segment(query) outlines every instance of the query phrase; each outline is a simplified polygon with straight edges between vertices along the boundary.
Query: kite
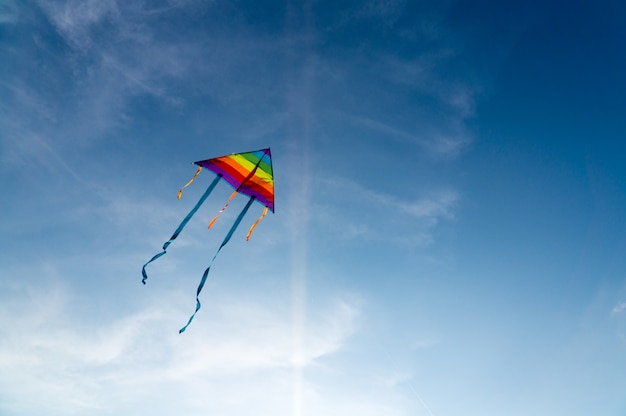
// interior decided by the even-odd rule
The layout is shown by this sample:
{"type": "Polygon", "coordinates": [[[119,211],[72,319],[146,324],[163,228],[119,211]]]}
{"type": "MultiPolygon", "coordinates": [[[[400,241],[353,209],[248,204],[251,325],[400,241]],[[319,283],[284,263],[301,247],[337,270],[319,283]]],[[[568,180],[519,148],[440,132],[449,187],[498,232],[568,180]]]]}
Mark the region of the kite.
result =
{"type": "Polygon", "coordinates": [[[235,190],[224,206],[208,225],[209,230],[213,225],[218,217],[228,206],[231,201],[237,194],[249,195],[249,200],[238,216],[204,272],[196,292],[196,308],[185,326],[179,330],[179,334],[184,332],[194,318],[201,306],[199,296],[203,288],[212,265],[220,251],[229,241],[253,202],[257,201],[265,207],[262,213],[249,229],[245,240],[248,241],[254,229],[270,210],[274,213],[274,185],[273,172],[270,148],[265,148],[257,151],[233,154],[195,162],[198,168],[191,180],[180,189],[177,196],[180,200],[184,189],[193,183],[204,167],[217,175],[196,204],[183,220],[168,241],[164,243],[161,252],[153,256],[142,268],[142,283],[145,284],[147,279],[146,266],[165,254],[168,247],[178,236],[189,221],[208,197],[221,179],[226,180],[235,190]]]}

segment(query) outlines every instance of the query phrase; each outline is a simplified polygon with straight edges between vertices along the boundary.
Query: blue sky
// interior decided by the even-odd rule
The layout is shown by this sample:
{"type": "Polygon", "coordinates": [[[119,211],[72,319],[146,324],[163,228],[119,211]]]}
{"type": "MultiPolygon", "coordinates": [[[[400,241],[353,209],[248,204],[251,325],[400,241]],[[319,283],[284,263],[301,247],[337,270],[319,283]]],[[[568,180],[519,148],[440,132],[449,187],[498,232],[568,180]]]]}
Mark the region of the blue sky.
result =
{"type": "MultiPolygon", "coordinates": [[[[69,1],[4,0],[0,5],[0,224],[0,413],[11,415],[231,415],[479,416],[626,414],[626,117],[626,5],[617,1],[406,1],[286,2],[170,0],[156,1],[75,0],[69,1]],[[247,244],[243,225],[216,260],[201,298],[204,305],[185,334],[177,334],[194,308],[197,282],[245,200],[237,197],[210,232],[205,227],[233,190],[221,183],[165,256],[149,267],[150,281],[141,286],[141,267],[161,247],[213,178],[205,171],[178,202],[176,192],[194,173],[193,161],[272,146],[277,210],[260,224],[247,244]]],[[[250,225],[263,209],[257,204],[243,222],[250,225]]]]}

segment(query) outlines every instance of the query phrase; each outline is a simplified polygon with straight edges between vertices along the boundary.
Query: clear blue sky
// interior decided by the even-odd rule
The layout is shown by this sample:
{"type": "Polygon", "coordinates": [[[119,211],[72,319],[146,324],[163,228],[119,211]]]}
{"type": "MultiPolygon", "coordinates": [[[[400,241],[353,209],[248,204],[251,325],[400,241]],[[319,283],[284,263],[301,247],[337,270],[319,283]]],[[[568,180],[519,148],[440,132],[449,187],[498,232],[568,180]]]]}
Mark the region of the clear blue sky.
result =
{"type": "Polygon", "coordinates": [[[0,10],[0,415],[67,415],[470,416],[626,415],[626,7],[622,1],[330,1],[70,0],[66,1],[4,0],[0,10]],[[141,285],[141,266],[160,248],[214,177],[205,171],[178,202],[176,192],[194,173],[193,161],[272,146],[277,210],[258,226],[249,244],[244,231],[262,211],[258,203],[217,259],[201,297],[203,307],[185,334],[177,333],[195,307],[195,286],[246,198],[237,198],[210,232],[205,227],[232,190],[222,182],[163,259],[151,265],[148,285],[141,285]]]}

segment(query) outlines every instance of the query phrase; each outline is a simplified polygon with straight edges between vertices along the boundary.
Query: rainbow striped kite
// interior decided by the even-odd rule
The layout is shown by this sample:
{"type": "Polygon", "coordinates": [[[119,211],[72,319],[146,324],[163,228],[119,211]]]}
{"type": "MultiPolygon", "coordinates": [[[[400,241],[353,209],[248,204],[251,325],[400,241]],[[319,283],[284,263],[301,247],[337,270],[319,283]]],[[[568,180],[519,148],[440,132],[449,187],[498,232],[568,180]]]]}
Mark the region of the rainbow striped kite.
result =
{"type": "Polygon", "coordinates": [[[178,199],[182,197],[183,189],[192,184],[204,167],[217,175],[200,199],[180,224],[168,241],[164,243],[161,252],[153,256],[142,268],[142,283],[145,284],[147,279],[146,266],[166,253],[167,247],[175,240],[192,217],[208,197],[222,177],[235,189],[224,206],[208,225],[209,230],[213,225],[220,214],[226,209],[233,198],[239,193],[249,196],[249,200],[236,219],[205,271],[197,289],[195,310],[184,327],[178,333],[183,333],[192,321],[201,306],[199,296],[205,283],[212,264],[220,251],[229,241],[253,202],[256,200],[265,206],[262,214],[251,226],[246,237],[247,242],[250,238],[251,234],[260,221],[264,218],[269,210],[274,211],[274,182],[270,148],[250,152],[240,153],[194,162],[199,167],[190,181],[181,188],[178,194],[178,199]]]}

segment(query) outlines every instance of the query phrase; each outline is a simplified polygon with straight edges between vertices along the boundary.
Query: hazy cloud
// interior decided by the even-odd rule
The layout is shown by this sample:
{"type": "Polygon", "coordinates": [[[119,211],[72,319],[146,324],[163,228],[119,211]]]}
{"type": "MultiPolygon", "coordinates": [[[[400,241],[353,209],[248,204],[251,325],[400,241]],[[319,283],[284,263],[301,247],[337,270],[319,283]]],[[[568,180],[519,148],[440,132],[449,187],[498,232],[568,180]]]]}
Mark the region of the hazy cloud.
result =
{"type": "Polygon", "coordinates": [[[430,244],[433,240],[433,228],[443,220],[454,220],[456,206],[460,198],[459,192],[452,189],[443,189],[427,192],[422,196],[413,200],[406,199],[396,195],[388,194],[364,187],[354,181],[343,178],[334,178],[330,180],[322,180],[319,187],[324,195],[317,199],[332,198],[342,210],[324,205],[315,211],[317,220],[331,228],[344,239],[362,238],[383,239],[390,239],[403,243],[410,242],[422,245],[430,244]],[[367,215],[360,215],[358,223],[349,213],[356,201],[361,206],[368,206],[367,215]]]}
{"type": "MultiPolygon", "coordinates": [[[[245,378],[266,377],[266,391],[283,388],[280,374],[291,371],[294,365],[305,367],[312,365],[317,359],[337,352],[356,329],[359,306],[348,297],[332,303],[322,310],[310,311],[304,333],[303,350],[300,363],[293,363],[292,325],[291,318],[280,305],[272,306],[249,297],[242,299],[235,298],[205,305],[203,311],[204,322],[197,322],[183,335],[176,334],[180,319],[188,310],[181,311],[171,303],[141,310],[121,318],[96,323],[93,316],[82,317],[76,310],[76,301],[60,288],[49,287],[44,291],[29,290],[2,302],[0,318],[4,330],[0,348],[0,384],[5,392],[11,391],[12,400],[0,406],[7,411],[14,411],[21,406],[51,410],[62,409],[69,414],[98,413],[111,406],[110,399],[118,402],[113,408],[125,408],[150,390],[151,397],[164,397],[154,392],[167,389],[175,383],[177,391],[195,391],[195,382],[217,384],[232,377],[245,378]],[[31,305],[24,314],[10,313],[24,304],[31,305]],[[27,397],[39,397],[34,403],[27,397]]],[[[214,407],[227,406],[230,399],[206,392],[214,407]]],[[[194,409],[193,397],[186,393],[180,397],[180,409],[194,409]]],[[[240,392],[239,401],[253,400],[254,392],[240,392]]]]}
{"type": "Polygon", "coordinates": [[[618,314],[623,312],[626,311],[626,302],[621,302],[612,309],[612,313],[614,314],[618,314]]]}

